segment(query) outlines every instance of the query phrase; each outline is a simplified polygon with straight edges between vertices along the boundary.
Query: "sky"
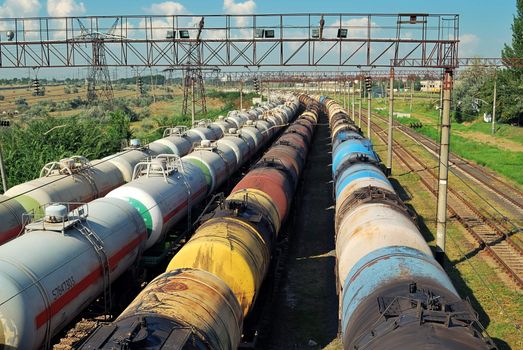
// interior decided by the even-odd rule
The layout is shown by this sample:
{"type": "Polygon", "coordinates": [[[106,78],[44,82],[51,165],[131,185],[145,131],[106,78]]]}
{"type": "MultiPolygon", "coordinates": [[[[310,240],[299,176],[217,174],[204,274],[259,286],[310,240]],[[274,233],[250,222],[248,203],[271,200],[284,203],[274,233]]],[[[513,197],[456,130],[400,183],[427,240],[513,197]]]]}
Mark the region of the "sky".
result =
{"type": "Polygon", "coordinates": [[[479,56],[484,57],[500,57],[504,43],[511,43],[511,26],[515,12],[515,0],[431,0],[369,0],[365,1],[345,0],[302,0],[298,1],[290,0],[190,0],[168,1],[116,0],[0,0],[0,17],[68,16],[91,15],[189,14],[236,14],[267,13],[430,13],[460,14],[460,43],[459,48],[461,57],[479,56]]]}

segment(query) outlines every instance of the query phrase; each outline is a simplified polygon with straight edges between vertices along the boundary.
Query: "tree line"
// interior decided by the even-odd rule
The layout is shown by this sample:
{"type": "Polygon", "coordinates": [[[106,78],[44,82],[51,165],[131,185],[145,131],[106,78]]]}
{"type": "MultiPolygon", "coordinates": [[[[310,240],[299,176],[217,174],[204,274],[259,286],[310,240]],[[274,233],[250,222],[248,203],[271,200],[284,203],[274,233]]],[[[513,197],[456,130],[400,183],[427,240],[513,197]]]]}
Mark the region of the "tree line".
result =
{"type": "Polygon", "coordinates": [[[512,26],[512,44],[505,44],[500,55],[506,68],[500,69],[482,66],[479,61],[460,73],[459,79],[456,83],[454,91],[454,99],[455,119],[459,122],[472,120],[485,113],[492,114],[494,95],[494,84],[496,83],[497,92],[496,111],[496,119],[501,122],[521,125],[523,121],[523,68],[510,59],[523,59],[523,0],[516,0],[516,12],[512,26]]]}

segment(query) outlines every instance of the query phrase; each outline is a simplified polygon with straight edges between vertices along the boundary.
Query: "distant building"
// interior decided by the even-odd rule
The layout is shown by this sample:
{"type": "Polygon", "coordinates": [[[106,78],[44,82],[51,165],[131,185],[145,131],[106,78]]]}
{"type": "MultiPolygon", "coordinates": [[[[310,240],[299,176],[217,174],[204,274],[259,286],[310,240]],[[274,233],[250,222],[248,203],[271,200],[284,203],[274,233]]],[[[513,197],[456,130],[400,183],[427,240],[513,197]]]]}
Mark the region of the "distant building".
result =
{"type": "Polygon", "coordinates": [[[439,80],[422,80],[421,82],[420,80],[421,87],[420,91],[425,92],[440,92],[441,90],[441,81],[439,80]]]}

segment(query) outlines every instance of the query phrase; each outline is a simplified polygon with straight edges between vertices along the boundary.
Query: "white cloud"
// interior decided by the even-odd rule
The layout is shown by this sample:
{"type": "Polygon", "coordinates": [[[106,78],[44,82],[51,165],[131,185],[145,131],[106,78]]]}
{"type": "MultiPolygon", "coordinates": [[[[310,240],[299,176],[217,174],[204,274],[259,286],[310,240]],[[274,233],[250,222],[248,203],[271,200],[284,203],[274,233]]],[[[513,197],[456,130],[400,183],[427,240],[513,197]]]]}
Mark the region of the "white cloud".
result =
{"type": "MultiPolygon", "coordinates": [[[[49,16],[54,17],[63,17],[80,16],[86,13],[86,8],[83,2],[77,2],[74,0],[47,0],[47,11],[49,16]]],[[[53,29],[56,30],[52,33],[53,39],[60,40],[65,39],[67,35],[65,30],[66,28],[66,20],[64,19],[51,20],[53,29]]],[[[73,33],[76,35],[80,34],[79,33],[73,33]]],[[[71,35],[70,31],[68,34],[71,35]]]]}
{"type": "MultiPolygon", "coordinates": [[[[152,28],[152,34],[153,38],[165,38],[167,30],[174,30],[176,24],[171,16],[184,14],[185,15],[190,14],[184,6],[180,3],[172,1],[167,1],[159,3],[154,3],[143,9],[146,13],[154,15],[164,15],[166,18],[154,18],[149,21],[141,20],[136,27],[139,28],[138,32],[142,32],[144,28],[152,28]]],[[[177,23],[181,27],[195,27],[199,21],[200,17],[197,18],[189,17],[179,19],[177,23]]],[[[190,30],[191,37],[194,33],[190,30]]]]}
{"type": "Polygon", "coordinates": [[[170,1],[166,1],[161,3],[154,3],[149,7],[143,9],[148,13],[159,15],[171,15],[186,14],[187,12],[185,8],[182,4],[176,2],[170,1]]]}
{"type": "MultiPolygon", "coordinates": [[[[249,0],[242,2],[237,3],[233,0],[224,0],[223,8],[226,14],[236,15],[249,14],[254,14],[255,9],[256,5],[255,1],[249,0]]],[[[237,27],[244,27],[248,25],[248,21],[249,17],[244,17],[240,16],[235,18],[235,22],[237,27]]],[[[248,31],[240,30],[240,37],[248,37],[253,35],[248,31]]]]}
{"type": "Polygon", "coordinates": [[[459,53],[460,57],[470,57],[478,54],[479,44],[480,40],[478,36],[474,34],[461,34],[460,38],[459,49],[459,53]]]}
{"type": "MultiPolygon", "coordinates": [[[[0,6],[0,18],[4,18],[8,17],[12,18],[29,17],[34,17],[38,16],[41,5],[39,0],[5,0],[0,6]]],[[[24,39],[33,39],[37,37],[39,25],[38,21],[34,20],[23,21],[23,28],[18,28],[19,32],[19,36],[23,35],[24,39]]],[[[0,24],[0,31],[10,30],[14,30],[14,22],[2,21],[0,24]]]]}
{"type": "Polygon", "coordinates": [[[86,9],[84,3],[82,2],[77,3],[75,0],[47,0],[47,9],[49,16],[56,17],[62,17],[75,16],[82,15],[86,13],[86,9]]]}
{"type": "Polygon", "coordinates": [[[0,7],[0,17],[25,17],[36,16],[40,9],[41,5],[39,0],[6,0],[0,7]]]}
{"type": "Polygon", "coordinates": [[[256,7],[256,3],[252,0],[248,0],[243,2],[237,3],[235,3],[234,0],[224,0],[223,8],[226,12],[228,14],[253,14],[256,7]]]}

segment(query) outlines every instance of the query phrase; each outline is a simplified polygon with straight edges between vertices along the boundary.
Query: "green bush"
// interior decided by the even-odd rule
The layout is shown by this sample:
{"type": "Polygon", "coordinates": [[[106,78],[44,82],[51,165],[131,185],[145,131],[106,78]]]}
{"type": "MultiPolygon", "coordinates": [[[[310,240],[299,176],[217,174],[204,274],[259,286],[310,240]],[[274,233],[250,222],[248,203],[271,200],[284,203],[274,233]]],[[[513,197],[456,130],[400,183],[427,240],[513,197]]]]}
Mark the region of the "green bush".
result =
{"type": "Polygon", "coordinates": [[[33,120],[23,127],[19,124],[15,124],[0,134],[0,141],[3,147],[5,164],[7,170],[9,187],[32,179],[38,176],[40,170],[45,163],[74,155],[82,155],[91,160],[101,158],[120,150],[122,139],[128,139],[132,136],[129,126],[129,117],[120,111],[106,113],[96,118],[88,118],[80,116],[64,118],[46,118],[42,120],[33,120]]]}

